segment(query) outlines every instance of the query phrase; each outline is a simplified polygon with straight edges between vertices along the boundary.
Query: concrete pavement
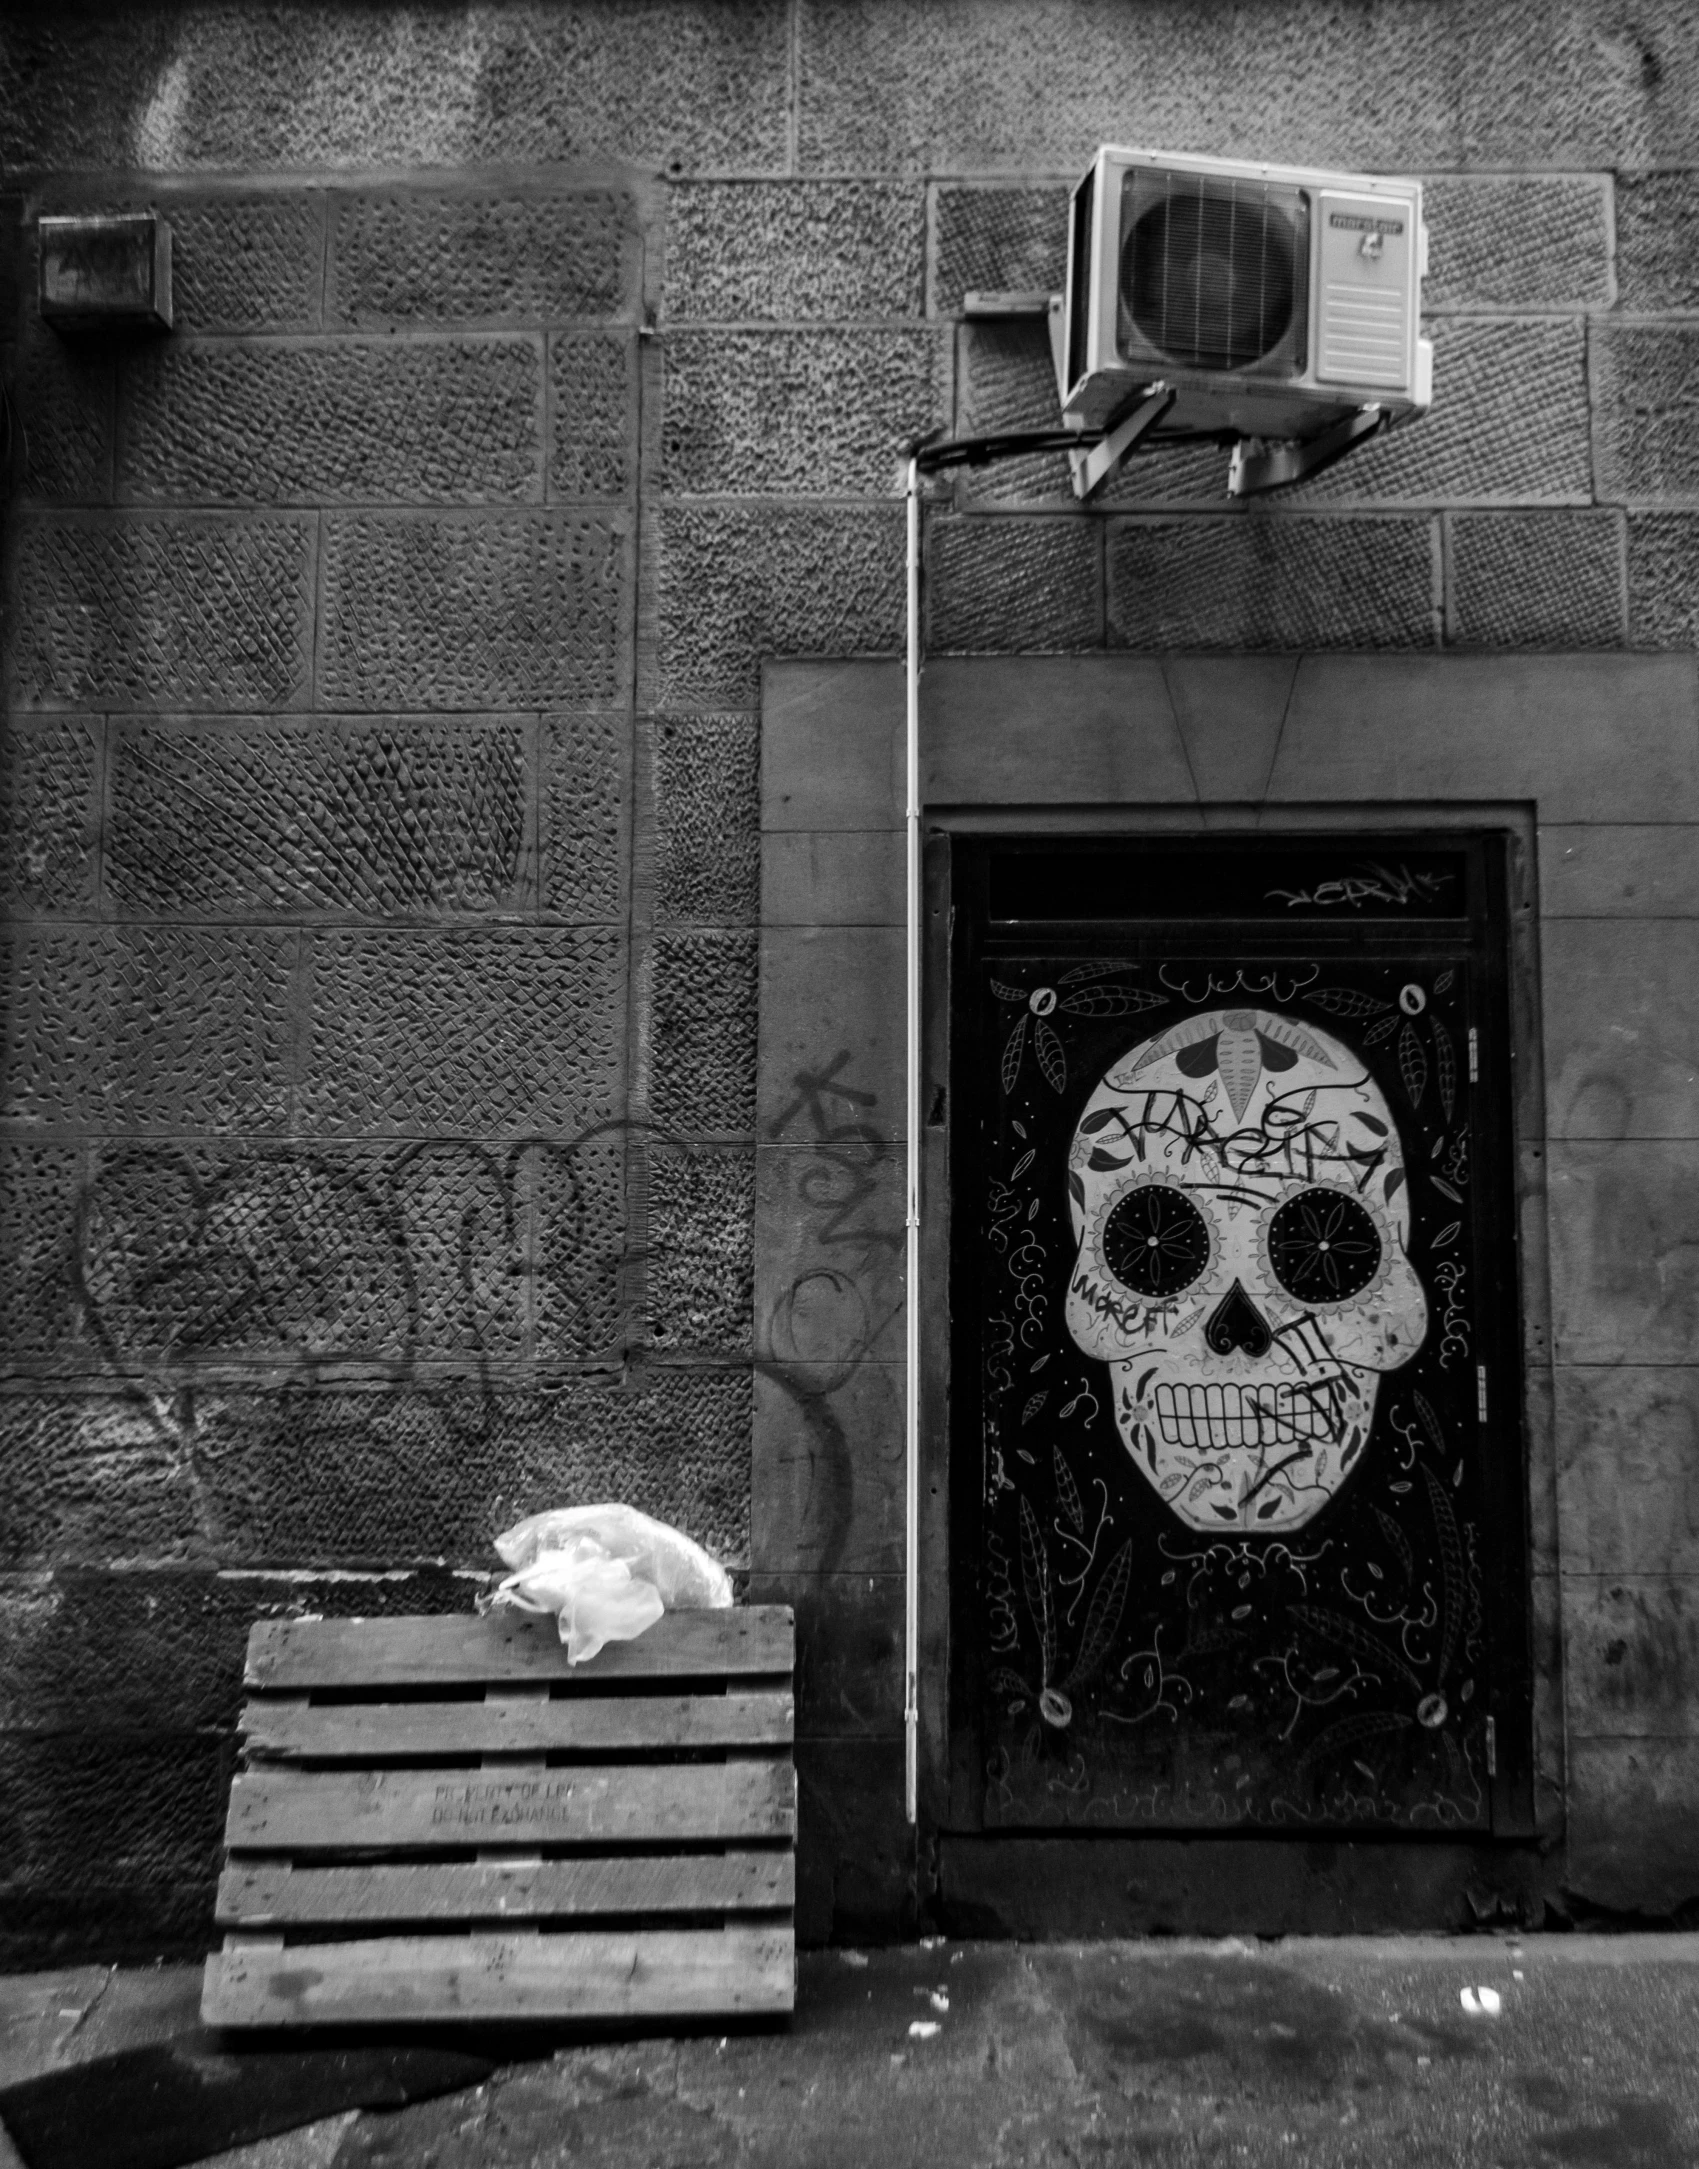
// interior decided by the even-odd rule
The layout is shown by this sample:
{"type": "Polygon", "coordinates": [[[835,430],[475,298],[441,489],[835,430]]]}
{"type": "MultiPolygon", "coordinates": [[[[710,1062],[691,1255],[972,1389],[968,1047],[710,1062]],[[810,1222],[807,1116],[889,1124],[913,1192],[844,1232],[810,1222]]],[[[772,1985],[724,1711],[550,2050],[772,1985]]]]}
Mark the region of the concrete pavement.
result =
{"type": "MultiPolygon", "coordinates": [[[[978,2169],[1131,2163],[1422,2169],[1441,2164],[1483,2169],[1682,2169],[1699,2162],[1699,1936],[1292,1940],[1275,1943],[944,1944],[805,1954],[796,2016],[788,2029],[568,2047],[501,2067],[486,2085],[390,2113],[353,2113],[218,2158],[226,2169],[532,2169],[593,2162],[600,2169],[978,2169]]],[[[193,2013],[192,1972],[115,1973],[72,2023],[91,1974],[19,1976],[0,1984],[0,2082],[175,2030],[193,2013]]]]}

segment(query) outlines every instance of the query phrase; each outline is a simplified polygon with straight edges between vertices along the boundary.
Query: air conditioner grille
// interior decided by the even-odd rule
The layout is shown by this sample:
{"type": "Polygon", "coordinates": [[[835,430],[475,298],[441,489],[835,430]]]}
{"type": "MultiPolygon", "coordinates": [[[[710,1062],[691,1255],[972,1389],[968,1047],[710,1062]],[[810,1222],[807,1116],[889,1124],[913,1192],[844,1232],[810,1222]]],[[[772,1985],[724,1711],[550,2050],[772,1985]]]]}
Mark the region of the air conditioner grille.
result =
{"type": "Polygon", "coordinates": [[[1308,220],[1304,198],[1296,188],[1257,181],[1156,170],[1129,189],[1124,200],[1119,283],[1124,346],[1140,345],[1177,364],[1212,371],[1245,370],[1270,359],[1296,328],[1301,338],[1307,282],[1308,220]]]}

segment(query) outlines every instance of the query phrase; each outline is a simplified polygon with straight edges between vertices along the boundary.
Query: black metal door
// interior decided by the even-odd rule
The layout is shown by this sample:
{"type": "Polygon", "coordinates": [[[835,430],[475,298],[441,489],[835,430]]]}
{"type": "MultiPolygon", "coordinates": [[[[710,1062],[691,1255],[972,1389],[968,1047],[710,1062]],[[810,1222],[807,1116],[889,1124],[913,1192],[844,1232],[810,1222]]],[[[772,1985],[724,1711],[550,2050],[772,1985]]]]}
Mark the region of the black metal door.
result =
{"type": "Polygon", "coordinates": [[[1503,847],[1490,839],[956,845],[953,975],[955,1481],[952,1718],[959,1775],[988,1829],[1036,1826],[1490,1831],[1526,1823],[1530,1751],[1517,1279],[1511,1206],[1503,847]]]}

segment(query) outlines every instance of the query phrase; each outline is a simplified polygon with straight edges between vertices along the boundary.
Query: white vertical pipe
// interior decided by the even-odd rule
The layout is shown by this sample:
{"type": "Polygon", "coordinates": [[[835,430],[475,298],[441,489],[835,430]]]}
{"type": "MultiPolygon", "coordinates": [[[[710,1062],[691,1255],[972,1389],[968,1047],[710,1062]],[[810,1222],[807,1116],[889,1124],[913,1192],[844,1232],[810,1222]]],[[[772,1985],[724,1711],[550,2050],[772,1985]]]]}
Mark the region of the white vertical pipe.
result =
{"type": "Polygon", "coordinates": [[[921,495],[918,457],[910,456],[907,483],[906,836],[906,1234],[904,1300],[906,1331],[905,1398],[905,1806],[909,1824],[917,1823],[918,1775],[918,1695],[921,1334],[920,1233],[921,1104],[921,847],[919,770],[920,584],[921,495]]]}

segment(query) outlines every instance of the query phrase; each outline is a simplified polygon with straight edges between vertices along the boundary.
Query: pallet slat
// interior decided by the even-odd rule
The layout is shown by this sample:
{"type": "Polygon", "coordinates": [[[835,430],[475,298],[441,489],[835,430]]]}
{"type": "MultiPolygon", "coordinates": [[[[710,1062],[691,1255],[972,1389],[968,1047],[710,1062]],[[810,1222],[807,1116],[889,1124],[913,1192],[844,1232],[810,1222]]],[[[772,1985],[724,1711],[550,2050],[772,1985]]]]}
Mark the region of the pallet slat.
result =
{"type": "Polygon", "coordinates": [[[794,1855],[788,1850],[681,1856],[649,1855],[535,1862],[421,1863],[316,1868],[237,1860],[226,1868],[219,1885],[217,1920],[224,1928],[281,1929],[336,1923],[392,1924],[679,1912],[787,1910],[794,1905],[794,1855]]]}
{"type": "Polygon", "coordinates": [[[794,1664],[794,1627],[789,1607],[761,1606],[667,1613],[635,1641],[609,1644],[582,1666],[570,1666],[553,1620],[502,1611],[486,1615],[361,1620],[261,1621],[250,1632],[244,1683],[251,1689],[361,1688],[389,1679],[421,1686],[546,1678],[567,1680],[591,1690],[604,1681],[691,1676],[788,1677],[794,1664]]]}
{"type": "Polygon", "coordinates": [[[376,1771],[305,1771],[269,1766],[237,1773],[233,1781],[224,1842],[232,1851],[312,1851],[426,1847],[443,1848],[790,1838],[795,1830],[795,1775],[788,1758],[700,1765],[599,1765],[516,1772],[401,1768],[376,1771]]]}
{"type": "Polygon", "coordinates": [[[247,1753],[274,1759],[349,1759],[367,1762],[388,1757],[526,1752],[745,1748],[791,1744],[795,1705],[789,1691],[702,1696],[588,1696],[532,1702],[423,1702],[325,1705],[256,1701],[246,1704],[239,1723],[247,1753]]]}
{"type": "Polygon", "coordinates": [[[794,1933],[787,1925],[717,1929],[397,1937],[271,1949],[239,1948],[216,1953],[208,1961],[201,2012],[210,2025],[276,2026],[487,2019],[556,2019],[784,2013],[794,2000],[794,1933]]]}

